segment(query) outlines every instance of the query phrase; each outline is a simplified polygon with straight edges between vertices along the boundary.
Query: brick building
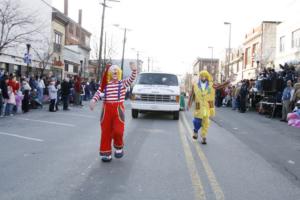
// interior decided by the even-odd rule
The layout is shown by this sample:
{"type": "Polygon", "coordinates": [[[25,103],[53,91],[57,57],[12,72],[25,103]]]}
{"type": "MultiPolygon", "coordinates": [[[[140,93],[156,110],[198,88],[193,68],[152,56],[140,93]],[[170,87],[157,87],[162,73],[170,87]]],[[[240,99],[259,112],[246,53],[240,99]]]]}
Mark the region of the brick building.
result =
{"type": "Polygon", "coordinates": [[[275,59],[276,47],[276,38],[277,26],[281,22],[271,21],[264,21],[257,27],[252,29],[249,33],[245,35],[245,39],[243,44],[244,48],[244,67],[242,72],[244,78],[248,79],[255,78],[259,71],[273,63],[275,59]]]}
{"type": "Polygon", "coordinates": [[[213,79],[213,80],[217,81],[218,80],[219,68],[219,59],[205,58],[197,58],[193,66],[193,73],[194,75],[198,75],[201,70],[206,70],[212,75],[213,79]]]}

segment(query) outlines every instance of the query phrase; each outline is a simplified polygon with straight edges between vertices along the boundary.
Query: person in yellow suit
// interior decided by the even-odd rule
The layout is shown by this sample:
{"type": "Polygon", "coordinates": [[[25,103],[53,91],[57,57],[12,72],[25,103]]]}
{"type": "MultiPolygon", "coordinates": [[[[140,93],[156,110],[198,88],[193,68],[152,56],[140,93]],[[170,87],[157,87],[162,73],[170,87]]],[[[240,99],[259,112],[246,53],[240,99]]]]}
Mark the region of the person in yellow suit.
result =
{"type": "Polygon", "coordinates": [[[194,126],[193,139],[197,140],[198,138],[198,133],[201,128],[201,135],[202,141],[201,139],[202,144],[207,144],[207,134],[210,123],[210,117],[213,117],[215,114],[215,109],[214,105],[215,97],[215,91],[212,78],[208,71],[204,70],[200,72],[198,82],[193,85],[192,91],[189,99],[188,106],[190,109],[194,100],[195,102],[195,106],[193,124],[194,126]]]}

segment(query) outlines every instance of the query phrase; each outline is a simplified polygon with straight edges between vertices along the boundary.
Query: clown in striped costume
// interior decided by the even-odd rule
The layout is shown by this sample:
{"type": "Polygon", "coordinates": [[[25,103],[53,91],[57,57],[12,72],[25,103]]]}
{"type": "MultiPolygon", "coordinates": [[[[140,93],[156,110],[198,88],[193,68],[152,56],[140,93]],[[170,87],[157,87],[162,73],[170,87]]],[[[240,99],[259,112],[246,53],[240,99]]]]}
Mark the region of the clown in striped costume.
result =
{"type": "Polygon", "coordinates": [[[101,85],[96,93],[90,103],[90,109],[94,111],[96,104],[100,99],[103,100],[103,105],[100,124],[101,126],[101,137],[100,146],[99,150],[102,161],[107,162],[112,161],[112,149],[111,145],[113,140],[113,145],[115,149],[114,155],[117,159],[123,157],[124,153],[123,149],[124,143],[123,139],[124,129],[125,109],[123,104],[125,99],[126,89],[128,87],[132,84],[135,79],[137,75],[137,66],[132,62],[130,66],[132,71],[131,76],[127,79],[121,80],[122,75],[122,71],[119,66],[113,65],[107,67],[103,77],[101,85]]]}

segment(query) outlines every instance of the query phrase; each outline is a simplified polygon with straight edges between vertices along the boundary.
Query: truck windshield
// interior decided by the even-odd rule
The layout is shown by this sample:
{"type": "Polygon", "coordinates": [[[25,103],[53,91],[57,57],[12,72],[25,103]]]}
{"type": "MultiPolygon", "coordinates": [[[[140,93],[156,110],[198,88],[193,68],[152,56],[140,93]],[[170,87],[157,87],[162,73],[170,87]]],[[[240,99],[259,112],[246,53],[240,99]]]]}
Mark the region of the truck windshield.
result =
{"type": "Polygon", "coordinates": [[[148,74],[143,74],[139,75],[139,77],[137,81],[137,84],[150,85],[161,85],[174,86],[178,86],[178,79],[176,75],[169,74],[155,73],[146,73],[148,74]]]}

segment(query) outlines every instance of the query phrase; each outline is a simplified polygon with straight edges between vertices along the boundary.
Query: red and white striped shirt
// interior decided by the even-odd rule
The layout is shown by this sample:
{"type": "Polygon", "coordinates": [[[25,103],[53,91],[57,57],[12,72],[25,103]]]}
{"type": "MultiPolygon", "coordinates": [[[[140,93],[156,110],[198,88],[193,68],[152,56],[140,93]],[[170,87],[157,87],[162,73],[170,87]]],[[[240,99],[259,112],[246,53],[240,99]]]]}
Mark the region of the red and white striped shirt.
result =
{"type": "MultiPolygon", "coordinates": [[[[106,102],[124,102],[125,99],[126,89],[128,87],[132,84],[135,79],[137,74],[137,70],[133,70],[130,77],[127,79],[119,81],[113,81],[109,82],[104,90],[104,95],[103,100],[106,102]]],[[[101,87],[99,87],[93,98],[96,102],[97,101],[101,98],[101,87]]]]}

